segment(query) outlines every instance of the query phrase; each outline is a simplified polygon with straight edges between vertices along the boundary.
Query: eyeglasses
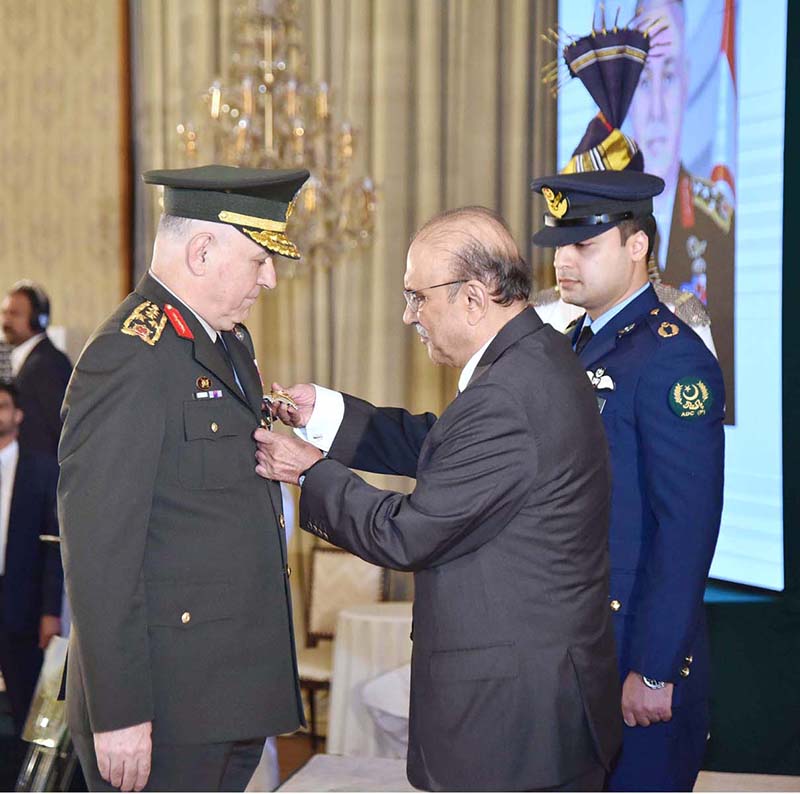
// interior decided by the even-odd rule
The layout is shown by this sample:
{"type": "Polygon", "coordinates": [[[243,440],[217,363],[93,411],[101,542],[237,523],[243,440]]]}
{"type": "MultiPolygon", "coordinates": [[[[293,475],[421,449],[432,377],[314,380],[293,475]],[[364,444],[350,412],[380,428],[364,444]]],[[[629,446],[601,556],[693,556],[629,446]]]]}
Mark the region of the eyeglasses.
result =
{"type": "Polygon", "coordinates": [[[466,280],[454,280],[414,290],[403,290],[403,294],[409,309],[413,313],[417,313],[424,303],[427,297],[421,294],[423,291],[451,285],[466,283],[466,280]]]}

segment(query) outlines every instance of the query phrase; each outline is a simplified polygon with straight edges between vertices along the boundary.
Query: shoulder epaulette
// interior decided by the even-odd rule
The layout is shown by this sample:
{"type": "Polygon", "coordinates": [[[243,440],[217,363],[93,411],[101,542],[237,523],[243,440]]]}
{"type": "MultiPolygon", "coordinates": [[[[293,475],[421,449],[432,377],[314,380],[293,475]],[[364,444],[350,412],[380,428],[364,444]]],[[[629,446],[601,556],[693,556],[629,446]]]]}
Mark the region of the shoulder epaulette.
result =
{"type": "Polygon", "coordinates": [[[703,303],[692,293],[666,284],[660,283],[654,285],[659,301],[674,306],[673,313],[684,322],[691,326],[708,326],[712,321],[703,303]]]}
{"type": "Polygon", "coordinates": [[[679,319],[665,306],[661,305],[652,309],[647,316],[647,323],[653,333],[661,339],[669,339],[677,337],[680,333],[681,329],[679,325],[673,321],[679,319]]]}
{"type": "Polygon", "coordinates": [[[120,329],[123,334],[137,337],[150,346],[154,346],[160,339],[167,321],[167,318],[159,305],[151,301],[147,300],[138,305],[124,321],[120,329]]]}
{"type": "Polygon", "coordinates": [[[556,286],[543,290],[541,290],[533,294],[530,299],[530,304],[535,307],[544,306],[549,305],[558,301],[560,297],[560,293],[557,286],[556,286]]]}
{"type": "Polygon", "coordinates": [[[720,229],[726,233],[730,232],[733,214],[733,207],[717,183],[692,175],[690,182],[691,195],[694,206],[710,218],[720,229]]]}

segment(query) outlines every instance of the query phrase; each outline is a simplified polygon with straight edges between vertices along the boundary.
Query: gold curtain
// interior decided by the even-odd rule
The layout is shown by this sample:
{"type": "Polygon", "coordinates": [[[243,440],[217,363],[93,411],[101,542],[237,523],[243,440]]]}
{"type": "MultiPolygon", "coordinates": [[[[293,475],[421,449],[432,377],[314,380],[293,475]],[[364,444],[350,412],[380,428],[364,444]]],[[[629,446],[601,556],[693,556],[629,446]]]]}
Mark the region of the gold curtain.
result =
{"type": "Polygon", "coordinates": [[[121,0],[71,0],[62,3],[49,0],[0,0],[0,172],[4,189],[0,192],[0,290],[5,291],[16,279],[31,278],[41,283],[52,299],[53,323],[67,327],[70,352],[76,354],[86,337],[127,291],[130,259],[128,149],[129,134],[127,4],[121,0]]]}
{"type": "MultiPolygon", "coordinates": [[[[478,203],[495,208],[507,219],[522,250],[531,253],[529,239],[542,210],[533,206],[529,185],[531,177],[555,170],[555,103],[539,83],[540,66],[555,55],[538,35],[556,22],[556,0],[306,0],[300,4],[311,77],[331,84],[335,114],[350,121],[359,132],[356,173],[371,173],[380,192],[375,243],[370,252],[354,255],[334,269],[281,281],[275,291],[263,297],[250,321],[264,378],[287,384],[312,380],[385,404],[439,412],[454,395],[458,372],[432,366],[414,332],[401,324],[403,275],[407,245],[415,229],[441,209],[478,203]]],[[[133,22],[138,169],[182,165],[175,125],[203,116],[202,92],[229,61],[228,25],[237,0],[139,0],[133,22]]],[[[139,196],[138,271],[146,269],[158,207],[149,188],[139,196]]],[[[407,481],[375,477],[370,480],[384,487],[407,489],[407,481]]],[[[293,547],[295,556],[313,539],[298,532],[293,547]]],[[[211,157],[201,139],[199,164],[211,157]]]]}

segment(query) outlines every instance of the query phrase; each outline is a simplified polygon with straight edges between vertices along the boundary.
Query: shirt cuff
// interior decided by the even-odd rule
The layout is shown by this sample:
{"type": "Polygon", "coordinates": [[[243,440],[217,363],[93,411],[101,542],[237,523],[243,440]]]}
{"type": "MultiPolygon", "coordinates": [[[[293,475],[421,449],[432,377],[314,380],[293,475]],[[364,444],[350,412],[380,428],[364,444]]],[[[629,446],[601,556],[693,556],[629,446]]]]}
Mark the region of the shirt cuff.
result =
{"type": "Polygon", "coordinates": [[[344,402],[342,393],[313,384],[316,393],[314,410],[308,423],[304,428],[295,428],[294,431],[297,436],[327,453],[332,445],[344,417],[344,402]]]}

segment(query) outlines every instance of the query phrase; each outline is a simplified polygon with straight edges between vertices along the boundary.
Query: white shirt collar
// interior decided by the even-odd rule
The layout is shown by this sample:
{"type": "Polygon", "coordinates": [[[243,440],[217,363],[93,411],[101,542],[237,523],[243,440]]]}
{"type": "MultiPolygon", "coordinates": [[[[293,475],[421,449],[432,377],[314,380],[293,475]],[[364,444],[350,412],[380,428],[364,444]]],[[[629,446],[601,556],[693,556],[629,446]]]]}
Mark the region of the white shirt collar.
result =
{"type": "Polygon", "coordinates": [[[464,367],[459,378],[458,385],[459,392],[463,392],[467,387],[481,358],[486,350],[494,339],[496,335],[494,335],[479,349],[473,354],[464,367]]]}
{"type": "Polygon", "coordinates": [[[171,295],[186,306],[192,313],[207,333],[212,342],[215,342],[218,337],[218,332],[183,299],[177,295],[162,281],[150,269],[149,275],[171,295]]]}
{"type": "Polygon", "coordinates": [[[24,342],[11,349],[10,357],[12,374],[16,376],[32,351],[47,335],[43,332],[33,336],[24,342]]]}
{"type": "Polygon", "coordinates": [[[15,440],[10,444],[1,450],[0,451],[0,466],[5,469],[9,463],[16,463],[19,455],[19,445],[17,440],[15,440]]]}

